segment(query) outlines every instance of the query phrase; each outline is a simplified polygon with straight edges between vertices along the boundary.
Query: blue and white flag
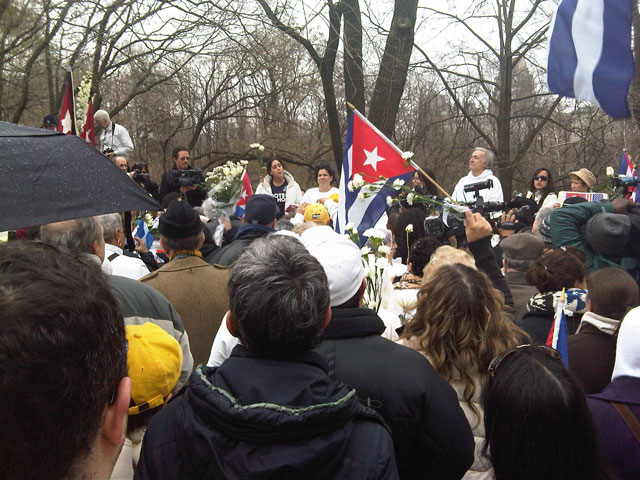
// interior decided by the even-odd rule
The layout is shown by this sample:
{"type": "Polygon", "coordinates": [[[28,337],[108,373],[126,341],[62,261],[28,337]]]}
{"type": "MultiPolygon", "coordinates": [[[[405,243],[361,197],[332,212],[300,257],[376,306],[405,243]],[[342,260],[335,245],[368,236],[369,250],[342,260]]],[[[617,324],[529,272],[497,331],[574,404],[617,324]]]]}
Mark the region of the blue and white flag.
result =
{"type": "Polygon", "coordinates": [[[147,249],[150,249],[153,243],[154,238],[148,227],[144,221],[140,219],[136,228],[135,232],[133,236],[141,239],[145,241],[147,249]]]}
{"type": "Polygon", "coordinates": [[[632,0],[562,0],[556,12],[549,37],[548,70],[548,86],[551,91],[560,95],[584,100],[597,105],[613,118],[626,118],[631,115],[627,103],[627,96],[634,73],[634,62],[631,47],[631,28],[632,0]]]}
{"type": "Polygon", "coordinates": [[[387,197],[394,197],[400,192],[390,186],[397,178],[407,182],[413,174],[413,167],[407,167],[406,162],[402,157],[403,152],[363,116],[355,109],[349,120],[346,137],[339,191],[338,221],[336,223],[336,232],[346,233],[346,227],[350,222],[356,227],[363,245],[367,239],[364,232],[375,225],[387,208],[387,197]],[[380,182],[381,175],[386,179],[383,187],[378,186],[371,192],[366,185],[349,191],[348,184],[357,174],[367,183],[380,182]]]}

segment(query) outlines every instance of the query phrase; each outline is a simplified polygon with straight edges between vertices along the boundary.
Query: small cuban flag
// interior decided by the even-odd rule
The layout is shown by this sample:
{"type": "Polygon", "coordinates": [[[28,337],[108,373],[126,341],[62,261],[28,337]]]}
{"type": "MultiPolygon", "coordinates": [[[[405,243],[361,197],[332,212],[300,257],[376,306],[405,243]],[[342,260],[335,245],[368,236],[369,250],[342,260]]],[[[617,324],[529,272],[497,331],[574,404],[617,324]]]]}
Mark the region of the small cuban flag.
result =
{"type": "Polygon", "coordinates": [[[564,309],[566,305],[566,298],[565,289],[563,289],[561,296],[558,300],[555,311],[554,320],[547,339],[546,345],[556,349],[561,354],[563,363],[568,369],[568,339],[567,324],[564,309]]]}
{"type": "Polygon", "coordinates": [[[147,249],[150,249],[153,243],[154,239],[153,235],[149,230],[145,222],[141,219],[140,219],[137,226],[133,236],[137,238],[140,238],[145,241],[147,249]]]}
{"type": "Polygon", "coordinates": [[[251,197],[253,193],[251,185],[247,171],[245,170],[242,177],[243,183],[243,189],[241,194],[236,204],[235,215],[241,218],[245,212],[245,207],[247,200],[251,197]]]}

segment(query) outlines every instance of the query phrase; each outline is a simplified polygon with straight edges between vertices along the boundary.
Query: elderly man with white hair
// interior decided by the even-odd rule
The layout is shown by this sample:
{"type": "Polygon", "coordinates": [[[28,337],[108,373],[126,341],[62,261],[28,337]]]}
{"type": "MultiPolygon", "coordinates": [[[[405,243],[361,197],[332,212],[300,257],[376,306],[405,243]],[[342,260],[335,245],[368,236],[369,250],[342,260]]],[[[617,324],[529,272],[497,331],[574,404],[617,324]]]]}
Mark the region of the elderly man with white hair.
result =
{"type": "Polygon", "coordinates": [[[104,110],[98,110],[94,115],[95,123],[99,125],[102,129],[100,136],[100,151],[111,158],[115,156],[121,156],[129,158],[134,148],[134,147],[127,129],[123,126],[111,121],[109,113],[104,110]]]}
{"type": "Polygon", "coordinates": [[[478,192],[485,202],[500,202],[504,201],[502,187],[500,181],[493,173],[490,169],[495,158],[495,154],[491,150],[479,147],[475,147],[469,159],[469,173],[461,178],[456,185],[452,195],[454,200],[462,203],[475,202],[475,192],[465,192],[465,187],[477,183],[491,181],[491,185],[481,189],[478,192]]]}
{"type": "Polygon", "coordinates": [[[132,254],[125,254],[123,249],[125,242],[124,228],[121,215],[118,213],[112,213],[99,216],[98,218],[103,227],[104,233],[103,233],[105,244],[105,256],[104,263],[109,262],[111,268],[112,274],[126,277],[137,280],[146,275],[149,274],[149,270],[142,260],[132,254]]]}

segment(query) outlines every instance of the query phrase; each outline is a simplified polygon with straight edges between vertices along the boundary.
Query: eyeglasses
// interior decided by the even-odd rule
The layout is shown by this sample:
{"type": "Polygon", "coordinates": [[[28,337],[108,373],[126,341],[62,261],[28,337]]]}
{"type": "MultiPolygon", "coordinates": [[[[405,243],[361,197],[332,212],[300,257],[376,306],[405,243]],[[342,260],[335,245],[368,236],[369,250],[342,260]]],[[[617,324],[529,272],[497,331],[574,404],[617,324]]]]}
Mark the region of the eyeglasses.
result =
{"type": "Polygon", "coordinates": [[[488,369],[489,377],[492,381],[495,376],[497,370],[502,362],[507,358],[517,351],[524,348],[535,350],[539,350],[553,358],[562,361],[562,356],[558,351],[551,347],[544,345],[540,345],[524,344],[526,345],[521,345],[501,353],[496,356],[491,362],[488,369]]]}
{"type": "Polygon", "coordinates": [[[548,179],[548,177],[547,176],[539,175],[533,177],[534,181],[547,181],[548,179]]]}

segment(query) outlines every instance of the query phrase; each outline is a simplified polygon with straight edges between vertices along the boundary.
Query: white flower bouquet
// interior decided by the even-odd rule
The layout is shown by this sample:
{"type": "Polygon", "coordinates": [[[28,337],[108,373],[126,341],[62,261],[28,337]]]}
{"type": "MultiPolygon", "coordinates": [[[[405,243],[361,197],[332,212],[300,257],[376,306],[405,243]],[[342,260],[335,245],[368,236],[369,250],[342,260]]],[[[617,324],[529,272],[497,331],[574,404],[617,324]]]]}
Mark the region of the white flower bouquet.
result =
{"type": "Polygon", "coordinates": [[[203,203],[203,207],[207,216],[212,220],[217,219],[219,224],[214,235],[214,239],[218,245],[221,245],[224,228],[223,221],[228,221],[243,190],[243,176],[245,168],[248,163],[245,159],[238,162],[233,162],[229,161],[222,165],[215,167],[212,171],[207,173],[205,177],[205,182],[210,188],[208,195],[209,198],[203,203]]]}

